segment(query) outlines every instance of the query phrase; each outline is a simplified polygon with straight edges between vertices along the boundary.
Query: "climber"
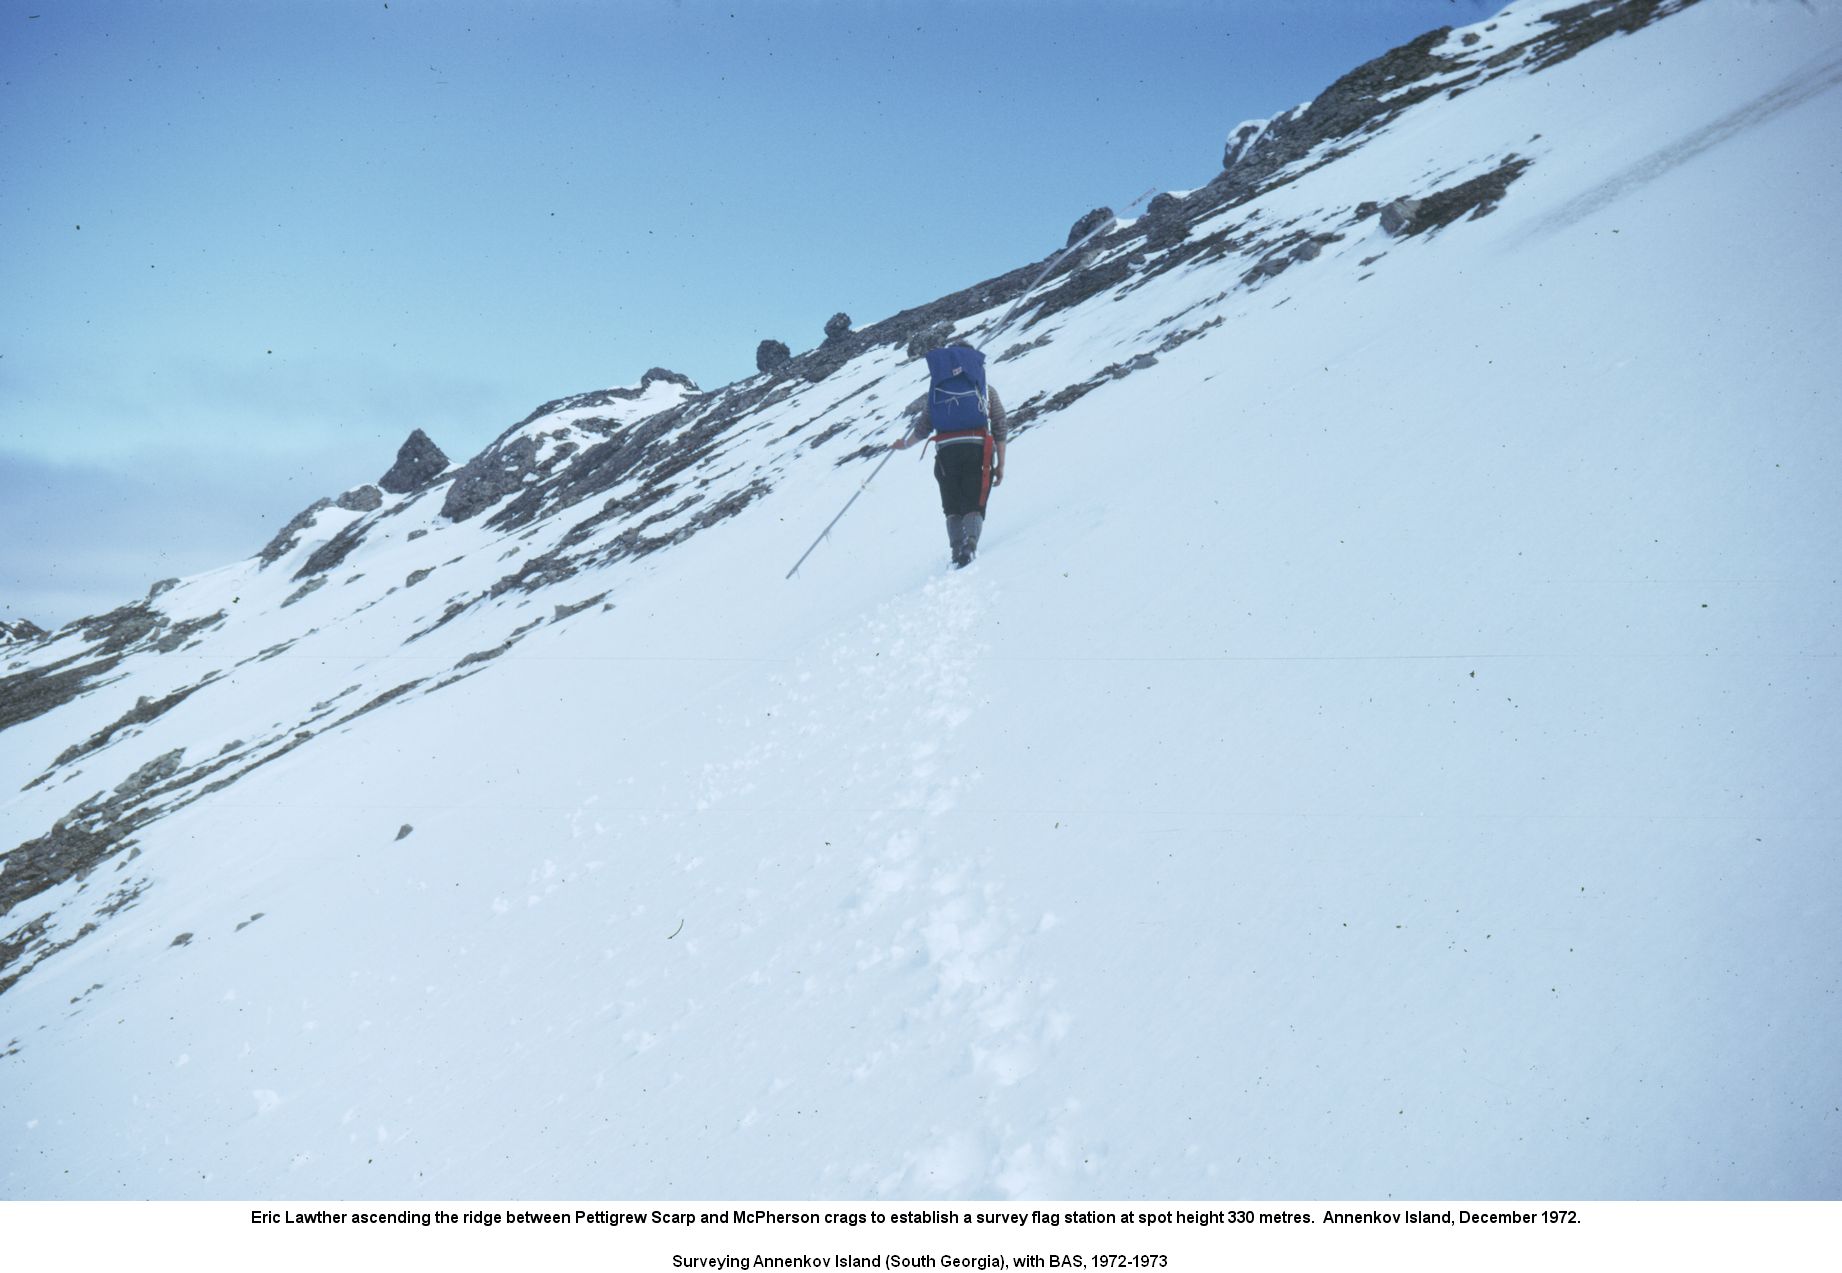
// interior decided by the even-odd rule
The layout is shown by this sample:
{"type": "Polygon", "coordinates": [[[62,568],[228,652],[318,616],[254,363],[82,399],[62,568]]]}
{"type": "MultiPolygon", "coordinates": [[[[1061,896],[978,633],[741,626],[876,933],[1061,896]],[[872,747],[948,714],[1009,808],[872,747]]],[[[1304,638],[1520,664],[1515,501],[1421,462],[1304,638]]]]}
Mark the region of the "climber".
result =
{"type": "Polygon", "coordinates": [[[986,383],[983,354],[967,346],[956,345],[930,351],[926,356],[931,382],[927,393],[906,410],[915,420],[907,433],[890,446],[897,451],[931,439],[936,445],[934,472],[939,487],[954,568],[966,566],[975,556],[991,487],[1002,483],[1007,441],[1007,415],[997,392],[986,383]]]}

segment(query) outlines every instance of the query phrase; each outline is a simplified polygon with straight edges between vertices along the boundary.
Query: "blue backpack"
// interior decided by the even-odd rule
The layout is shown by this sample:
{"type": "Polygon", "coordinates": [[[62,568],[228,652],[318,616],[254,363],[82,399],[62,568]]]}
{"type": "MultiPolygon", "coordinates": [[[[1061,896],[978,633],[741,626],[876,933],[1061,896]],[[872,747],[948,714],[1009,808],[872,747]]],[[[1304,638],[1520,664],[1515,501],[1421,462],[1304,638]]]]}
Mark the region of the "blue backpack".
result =
{"type": "Polygon", "coordinates": [[[973,348],[956,345],[930,351],[926,356],[931,379],[928,401],[929,415],[934,434],[988,430],[987,389],[984,366],[986,356],[973,348]]]}

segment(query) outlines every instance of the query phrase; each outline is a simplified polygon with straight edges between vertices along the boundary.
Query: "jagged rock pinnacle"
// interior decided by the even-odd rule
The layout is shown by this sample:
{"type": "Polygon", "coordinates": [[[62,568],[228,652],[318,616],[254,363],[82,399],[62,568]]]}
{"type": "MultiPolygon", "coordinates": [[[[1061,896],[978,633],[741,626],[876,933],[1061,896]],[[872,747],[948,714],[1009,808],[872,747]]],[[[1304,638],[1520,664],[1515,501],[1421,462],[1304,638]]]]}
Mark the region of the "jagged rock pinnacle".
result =
{"type": "Polygon", "coordinates": [[[425,485],[449,466],[450,460],[422,429],[416,428],[399,449],[395,462],[388,472],[379,479],[377,485],[390,494],[407,494],[425,485]]]}

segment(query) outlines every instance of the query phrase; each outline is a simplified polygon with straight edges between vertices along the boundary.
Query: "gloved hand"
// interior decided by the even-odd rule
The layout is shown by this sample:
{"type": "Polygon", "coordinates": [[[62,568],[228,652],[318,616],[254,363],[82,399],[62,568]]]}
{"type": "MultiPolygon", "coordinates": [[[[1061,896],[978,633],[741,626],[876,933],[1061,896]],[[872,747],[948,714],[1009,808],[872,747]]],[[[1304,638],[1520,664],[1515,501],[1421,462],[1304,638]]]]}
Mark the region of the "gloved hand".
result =
{"type": "Polygon", "coordinates": [[[998,465],[994,467],[992,474],[992,485],[995,486],[1001,485],[1003,478],[1003,465],[998,465]]]}

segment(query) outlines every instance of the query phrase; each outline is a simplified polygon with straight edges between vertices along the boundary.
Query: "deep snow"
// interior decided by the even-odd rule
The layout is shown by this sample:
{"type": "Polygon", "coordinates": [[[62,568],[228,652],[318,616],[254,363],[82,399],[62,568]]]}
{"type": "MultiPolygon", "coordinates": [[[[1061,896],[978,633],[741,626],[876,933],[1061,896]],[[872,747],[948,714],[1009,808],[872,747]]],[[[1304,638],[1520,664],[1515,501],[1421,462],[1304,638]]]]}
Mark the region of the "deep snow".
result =
{"type": "MultiPolygon", "coordinates": [[[[231,612],[196,648],[135,658],[126,678],[0,735],[0,769],[17,788],[134,703],[221,669],[227,678],[0,808],[8,846],[178,745],[201,758],[421,677],[425,684],[136,833],[140,856],[96,874],[147,880],[132,905],[0,994],[0,1194],[6,1197],[1836,1197],[1842,1189],[1842,903],[1836,379],[1827,353],[1842,344],[1835,224],[1842,18],[1836,7],[1711,0],[1545,71],[1420,104],[1354,152],[1219,218],[1343,228],[1320,256],[1250,286],[1236,256],[1057,313],[1049,343],[991,369],[1009,403],[1074,384],[1218,316],[1224,323],[1040,421],[1014,443],[977,563],[951,574],[926,463],[899,454],[791,583],[781,576],[868,472],[830,461],[894,426],[920,378],[897,350],[881,349],[769,410],[724,460],[785,473],[770,496],[668,550],[480,606],[413,643],[403,640],[574,524],[564,516],[530,543],[414,504],[293,605],[293,569],[353,515],[332,510],[277,568],[246,562],[184,582],[158,600],[176,616],[231,612]],[[1405,240],[1347,218],[1357,202],[1446,187],[1516,154],[1534,160],[1492,215],[1405,240]],[[808,458],[780,439],[783,422],[876,395],[847,435],[808,458]],[[422,693],[532,619],[547,620],[464,680],[422,693]]],[[[83,881],[26,904],[73,929],[106,883],[83,881]]]]}

